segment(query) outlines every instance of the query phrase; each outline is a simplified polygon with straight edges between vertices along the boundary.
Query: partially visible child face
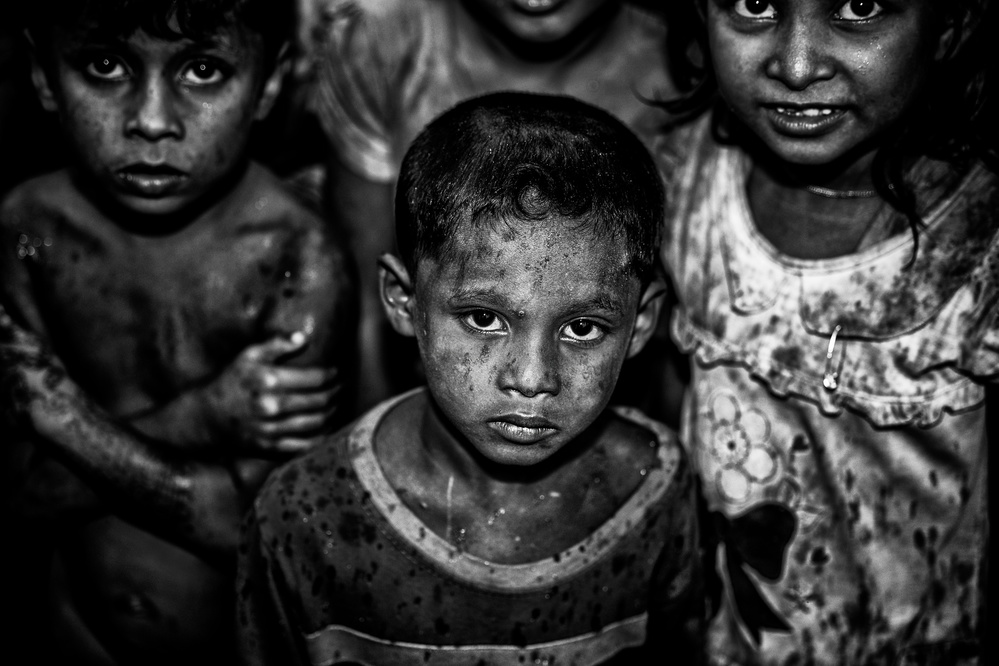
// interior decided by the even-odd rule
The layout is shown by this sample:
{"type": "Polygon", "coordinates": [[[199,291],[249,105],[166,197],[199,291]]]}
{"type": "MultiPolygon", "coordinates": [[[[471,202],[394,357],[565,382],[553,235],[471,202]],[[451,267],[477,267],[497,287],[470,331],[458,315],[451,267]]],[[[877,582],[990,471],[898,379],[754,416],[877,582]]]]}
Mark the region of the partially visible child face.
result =
{"type": "Polygon", "coordinates": [[[595,240],[588,231],[570,223],[514,223],[512,228],[500,223],[496,229],[464,229],[457,244],[465,261],[442,264],[430,259],[421,261],[417,274],[413,320],[430,390],[445,415],[481,454],[498,464],[529,465],[545,460],[583,432],[608,404],[625,356],[638,350],[631,343],[640,294],[640,282],[630,269],[623,241],[595,240]]]}
{"type": "Polygon", "coordinates": [[[462,0],[469,5],[473,5],[503,29],[521,41],[541,45],[559,41],[571,35],[590,17],[598,10],[607,4],[616,4],[621,0],[462,0]]]}
{"type": "Polygon", "coordinates": [[[53,28],[50,55],[52,63],[43,79],[35,70],[44,106],[57,111],[80,168],[108,195],[127,209],[142,214],[159,215],[175,213],[200,200],[243,163],[251,122],[266,113],[275,90],[269,85],[267,95],[260,95],[266,77],[261,38],[237,27],[222,28],[208,42],[196,42],[185,37],[174,40],[157,39],[140,30],[126,38],[107,41],[65,29],[53,28]]]}
{"type": "Polygon", "coordinates": [[[826,165],[845,158],[846,163],[872,151],[883,134],[915,100],[938,50],[940,28],[925,0],[707,0],[707,23],[710,48],[721,95],[736,115],[780,160],[799,165],[826,165]]]}

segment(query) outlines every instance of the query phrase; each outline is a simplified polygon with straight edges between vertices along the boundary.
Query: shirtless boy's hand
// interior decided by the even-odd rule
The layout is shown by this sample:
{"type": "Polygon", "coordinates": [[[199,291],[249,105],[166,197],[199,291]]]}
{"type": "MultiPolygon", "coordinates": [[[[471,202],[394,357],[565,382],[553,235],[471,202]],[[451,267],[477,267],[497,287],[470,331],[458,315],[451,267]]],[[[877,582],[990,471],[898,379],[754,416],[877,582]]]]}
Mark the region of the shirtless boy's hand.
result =
{"type": "Polygon", "coordinates": [[[335,367],[294,367],[282,364],[304,351],[309,338],[303,331],[296,331],[289,336],[279,335],[259,344],[248,347],[210,384],[205,387],[204,417],[212,430],[228,435],[259,453],[296,454],[310,447],[331,430],[337,411],[340,385],[335,367]]]}

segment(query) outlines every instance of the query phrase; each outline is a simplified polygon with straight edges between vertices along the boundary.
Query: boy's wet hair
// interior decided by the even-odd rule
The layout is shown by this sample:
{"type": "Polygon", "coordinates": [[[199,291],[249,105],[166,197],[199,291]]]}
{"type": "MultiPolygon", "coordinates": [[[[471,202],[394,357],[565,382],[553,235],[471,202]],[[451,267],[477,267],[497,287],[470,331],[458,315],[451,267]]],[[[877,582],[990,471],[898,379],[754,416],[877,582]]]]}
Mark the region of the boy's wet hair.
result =
{"type": "Polygon", "coordinates": [[[401,257],[414,277],[419,260],[455,261],[454,239],[462,224],[487,225],[514,221],[542,223],[568,219],[593,234],[595,242],[623,238],[634,272],[644,283],[651,278],[657,259],[663,221],[663,186],[652,158],[637,137],[610,114],[573,98],[506,92],[482,96],[461,103],[432,121],[411,145],[403,161],[395,199],[397,241],[401,257]]]}
{"type": "MultiPolygon", "coordinates": [[[[928,0],[942,32],[950,29],[949,49],[931,71],[925,90],[877,151],[873,168],[875,185],[880,195],[906,216],[918,244],[918,230],[922,223],[914,193],[904,178],[908,168],[923,156],[948,162],[961,171],[979,159],[994,172],[999,173],[999,126],[996,122],[999,100],[995,89],[999,79],[999,7],[996,0],[928,0]]],[[[719,102],[707,41],[705,0],[662,0],[663,11],[670,26],[666,41],[667,57],[675,83],[683,94],[676,99],[659,102],[671,117],[667,129],[683,123],[709,109],[714,109],[715,134],[723,141],[732,137],[727,107],[719,102]]]]}
{"type": "Polygon", "coordinates": [[[24,11],[24,23],[36,42],[45,43],[49,28],[56,27],[84,30],[90,38],[110,40],[128,37],[139,29],[156,38],[175,40],[185,37],[197,41],[208,40],[226,26],[241,25],[260,35],[264,43],[265,63],[273,64],[282,45],[291,38],[294,24],[294,3],[287,0],[33,0],[24,11]],[[176,19],[176,26],[171,26],[171,19],[176,19]]]}

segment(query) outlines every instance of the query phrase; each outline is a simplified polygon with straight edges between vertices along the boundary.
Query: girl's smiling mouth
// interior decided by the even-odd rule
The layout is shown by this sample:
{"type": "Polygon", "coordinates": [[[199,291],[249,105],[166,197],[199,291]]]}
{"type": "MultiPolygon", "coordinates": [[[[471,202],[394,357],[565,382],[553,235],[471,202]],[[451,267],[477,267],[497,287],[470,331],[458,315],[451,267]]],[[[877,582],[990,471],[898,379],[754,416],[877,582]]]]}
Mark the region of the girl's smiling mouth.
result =
{"type": "Polygon", "coordinates": [[[777,132],[787,136],[805,138],[822,135],[835,129],[846,119],[847,111],[845,107],[829,105],[808,105],[772,103],[763,105],[771,124],[777,132]]]}

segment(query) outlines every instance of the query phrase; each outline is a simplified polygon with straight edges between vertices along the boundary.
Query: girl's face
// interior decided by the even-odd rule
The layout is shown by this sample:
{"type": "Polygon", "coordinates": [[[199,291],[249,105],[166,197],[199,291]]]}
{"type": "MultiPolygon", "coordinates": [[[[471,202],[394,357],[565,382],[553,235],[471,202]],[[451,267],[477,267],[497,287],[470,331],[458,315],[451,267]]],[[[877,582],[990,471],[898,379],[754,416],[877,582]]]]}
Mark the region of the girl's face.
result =
{"type": "Polygon", "coordinates": [[[937,55],[942,30],[926,0],[707,0],[707,23],[710,47],[720,92],[736,117],[781,161],[806,167],[841,163],[848,167],[873,151],[884,132],[898,120],[916,98],[937,55]]]}

